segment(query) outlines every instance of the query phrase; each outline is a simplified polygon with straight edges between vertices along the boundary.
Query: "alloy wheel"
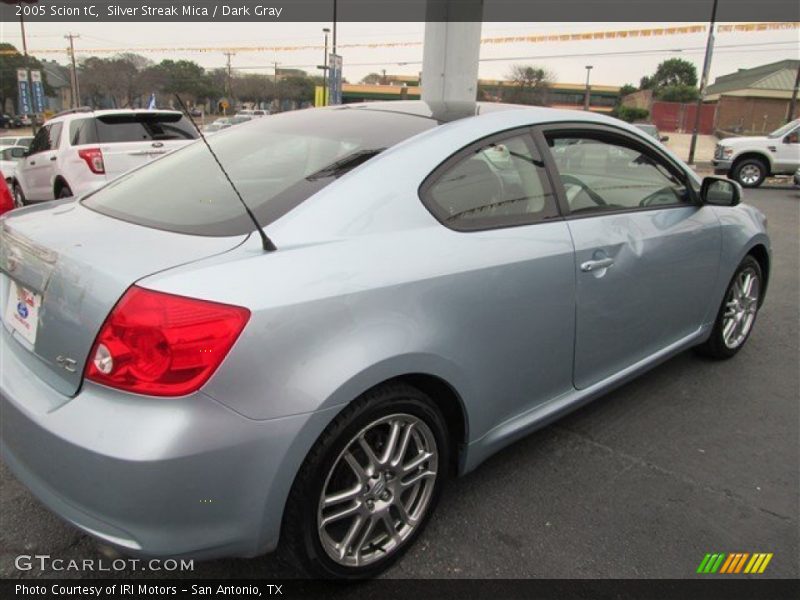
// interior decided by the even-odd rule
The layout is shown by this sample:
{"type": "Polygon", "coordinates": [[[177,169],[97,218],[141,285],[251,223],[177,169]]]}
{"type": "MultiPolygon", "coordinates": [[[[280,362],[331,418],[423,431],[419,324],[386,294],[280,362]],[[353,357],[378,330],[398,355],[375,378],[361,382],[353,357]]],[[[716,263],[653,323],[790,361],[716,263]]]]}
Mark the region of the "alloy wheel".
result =
{"type": "Polygon", "coordinates": [[[739,178],[741,183],[745,185],[753,185],[757,183],[761,177],[761,170],[759,166],[751,163],[743,166],[739,172],[739,178]]]}
{"type": "Polygon", "coordinates": [[[433,496],[439,460],[436,438],[428,425],[418,417],[408,414],[395,414],[373,421],[353,437],[337,458],[327,476],[318,505],[317,527],[320,541],[327,555],[338,564],[351,567],[360,567],[373,563],[394,553],[412,534],[423,519],[433,496]]]}
{"type": "Polygon", "coordinates": [[[730,349],[738,348],[746,339],[751,329],[756,316],[760,291],[760,283],[758,275],[753,268],[745,268],[737,277],[731,286],[726,299],[725,311],[723,315],[723,324],[722,335],[725,345],[730,349]]]}
{"type": "Polygon", "coordinates": [[[21,189],[18,185],[13,185],[13,194],[14,204],[15,208],[22,208],[25,204],[24,199],[24,195],[21,189]]]}

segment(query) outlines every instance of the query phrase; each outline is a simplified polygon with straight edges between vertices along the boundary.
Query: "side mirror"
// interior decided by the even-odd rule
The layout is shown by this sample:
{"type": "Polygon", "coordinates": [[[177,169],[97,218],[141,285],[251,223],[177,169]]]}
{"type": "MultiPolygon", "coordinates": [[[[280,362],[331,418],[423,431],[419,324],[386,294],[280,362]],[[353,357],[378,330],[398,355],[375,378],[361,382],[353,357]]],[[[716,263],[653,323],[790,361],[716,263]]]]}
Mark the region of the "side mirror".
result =
{"type": "Polygon", "coordinates": [[[19,147],[13,147],[10,152],[11,157],[15,159],[20,159],[24,158],[27,154],[27,150],[23,148],[19,147]]]}
{"type": "Polygon", "coordinates": [[[669,136],[662,136],[659,138],[660,142],[666,142],[670,140],[669,136]]]}
{"type": "Polygon", "coordinates": [[[792,132],[784,137],[783,142],[785,144],[797,144],[800,139],[800,135],[796,132],[792,132]]]}
{"type": "Polygon", "coordinates": [[[741,188],[738,183],[725,178],[709,176],[704,178],[702,182],[700,194],[701,199],[704,204],[723,206],[735,206],[739,204],[741,200],[741,188]]]}

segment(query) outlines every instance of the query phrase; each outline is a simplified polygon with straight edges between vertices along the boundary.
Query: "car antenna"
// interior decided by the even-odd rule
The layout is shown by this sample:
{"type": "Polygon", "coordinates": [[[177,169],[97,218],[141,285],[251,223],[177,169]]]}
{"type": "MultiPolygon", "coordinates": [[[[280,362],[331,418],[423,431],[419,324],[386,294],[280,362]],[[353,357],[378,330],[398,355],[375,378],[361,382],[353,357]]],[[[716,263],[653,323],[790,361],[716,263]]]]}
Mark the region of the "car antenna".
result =
{"type": "Polygon", "coordinates": [[[217,164],[244,208],[247,215],[255,226],[262,242],[262,246],[265,252],[271,252],[278,249],[266,234],[263,228],[259,223],[232,180],[208,142],[203,133],[196,123],[179,95],[175,92],[175,96],[183,112],[188,118],[198,133],[217,164]]]}

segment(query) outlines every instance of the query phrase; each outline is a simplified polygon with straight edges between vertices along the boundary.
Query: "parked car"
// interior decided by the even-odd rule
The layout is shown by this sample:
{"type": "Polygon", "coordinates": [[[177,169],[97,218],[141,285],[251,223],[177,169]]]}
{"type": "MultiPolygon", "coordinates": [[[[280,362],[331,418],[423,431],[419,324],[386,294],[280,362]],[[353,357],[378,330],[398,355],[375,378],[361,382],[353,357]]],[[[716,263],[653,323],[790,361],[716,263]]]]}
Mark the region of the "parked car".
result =
{"type": "Polygon", "coordinates": [[[658,129],[656,125],[652,123],[642,122],[637,122],[632,124],[660,142],[665,142],[669,141],[669,136],[662,136],[658,129]]]}
{"type": "Polygon", "coordinates": [[[7,185],[5,176],[3,171],[0,168],[0,216],[14,209],[14,205],[13,198],[7,185]]]}
{"type": "Polygon", "coordinates": [[[198,137],[196,130],[186,117],[176,111],[154,110],[89,110],[79,109],[60,114],[48,121],[38,131],[25,159],[18,164],[13,183],[13,191],[17,205],[88,193],[123,173],[185,145],[198,137]]]}
{"type": "Polygon", "coordinates": [[[28,148],[32,142],[34,138],[33,136],[0,136],[0,145],[5,146],[22,146],[28,148]]]}
{"type": "Polygon", "coordinates": [[[18,122],[16,118],[8,114],[0,114],[0,128],[9,129],[20,126],[21,125],[17,125],[18,122]]]}
{"type": "Polygon", "coordinates": [[[798,168],[795,172],[793,178],[794,184],[800,186],[800,167],[798,167],[798,168]]]}
{"type": "Polygon", "coordinates": [[[4,177],[7,182],[12,182],[16,172],[17,163],[23,159],[27,151],[27,148],[23,146],[0,146],[0,169],[4,173],[4,177]]]}
{"type": "Polygon", "coordinates": [[[199,118],[203,117],[203,111],[197,107],[193,107],[189,112],[190,116],[194,118],[199,118]]]}
{"type": "Polygon", "coordinates": [[[714,159],[712,161],[716,174],[726,175],[746,187],[759,187],[767,177],[777,175],[792,175],[800,166],[800,119],[796,119],[765,136],[752,136],[728,138],[720,140],[715,149],[714,159]]]}
{"type": "Polygon", "coordinates": [[[258,118],[270,115],[269,111],[264,110],[260,109],[242,109],[237,112],[235,116],[247,116],[253,118],[258,118]]]}
{"type": "Polygon", "coordinates": [[[231,126],[236,125],[250,121],[254,119],[255,117],[249,115],[237,114],[230,118],[229,122],[231,126]]]}
{"type": "Polygon", "coordinates": [[[209,141],[220,163],[198,143],[121,177],[84,198],[18,210],[5,219],[0,246],[2,372],[0,376],[0,435],[5,463],[47,506],[90,534],[129,553],[171,556],[253,556],[275,549],[279,540],[316,576],[351,578],[375,576],[397,560],[417,538],[432,513],[448,473],[467,473],[505,446],[692,346],[717,359],[731,358],[747,343],[771,273],[765,215],[740,201],[740,186],[724,178],[700,178],[672,153],[635,127],[595,113],[486,103],[464,107],[400,101],[288,112],[220,132],[209,141]],[[559,146],[575,146],[582,157],[552,151],[559,146]]]}
{"type": "Polygon", "coordinates": [[[230,127],[231,123],[230,118],[226,117],[222,117],[217,119],[213,122],[209,124],[202,128],[204,133],[214,133],[230,127]]]}

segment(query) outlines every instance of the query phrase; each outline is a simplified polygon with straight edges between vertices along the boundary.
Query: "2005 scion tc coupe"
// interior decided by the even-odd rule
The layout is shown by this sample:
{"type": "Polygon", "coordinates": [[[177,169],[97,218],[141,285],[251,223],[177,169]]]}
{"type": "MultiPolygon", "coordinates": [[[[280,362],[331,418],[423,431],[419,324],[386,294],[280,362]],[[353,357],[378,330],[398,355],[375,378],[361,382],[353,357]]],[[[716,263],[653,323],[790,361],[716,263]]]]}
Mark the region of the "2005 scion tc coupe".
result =
{"type": "Polygon", "coordinates": [[[436,106],[416,101],[307,110],[277,115],[219,133],[208,141],[231,181],[201,140],[151,163],[84,197],[21,209],[0,220],[2,281],[2,457],[9,467],[47,506],[83,530],[128,553],[163,556],[254,556],[285,544],[308,571],[320,577],[372,577],[403,555],[430,517],[448,472],[467,473],[500,448],[683,350],[695,346],[714,358],[731,358],[746,343],[762,301],[770,268],[770,247],[764,215],[740,202],[740,189],[732,181],[698,177],[656,140],[619,121],[587,113],[491,104],[436,106]]]}

